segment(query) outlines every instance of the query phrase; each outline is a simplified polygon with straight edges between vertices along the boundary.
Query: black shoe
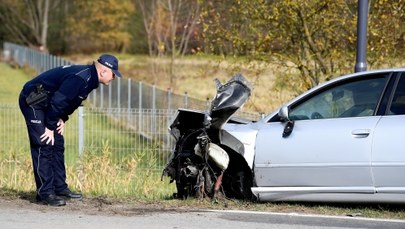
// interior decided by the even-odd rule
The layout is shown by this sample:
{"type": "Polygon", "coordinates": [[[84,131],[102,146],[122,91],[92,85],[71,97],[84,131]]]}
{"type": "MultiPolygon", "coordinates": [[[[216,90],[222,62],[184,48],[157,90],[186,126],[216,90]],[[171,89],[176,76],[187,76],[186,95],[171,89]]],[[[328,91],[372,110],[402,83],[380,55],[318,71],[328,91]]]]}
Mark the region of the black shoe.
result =
{"type": "Polygon", "coordinates": [[[53,206],[62,206],[66,205],[66,203],[64,199],[57,196],[53,194],[51,194],[47,196],[43,198],[42,198],[38,195],[36,196],[36,200],[48,205],[53,206]]]}
{"type": "Polygon", "coordinates": [[[82,198],[82,194],[80,193],[71,192],[70,190],[66,190],[68,191],[59,192],[61,193],[56,193],[57,196],[62,197],[68,199],[81,200],[82,198]]]}

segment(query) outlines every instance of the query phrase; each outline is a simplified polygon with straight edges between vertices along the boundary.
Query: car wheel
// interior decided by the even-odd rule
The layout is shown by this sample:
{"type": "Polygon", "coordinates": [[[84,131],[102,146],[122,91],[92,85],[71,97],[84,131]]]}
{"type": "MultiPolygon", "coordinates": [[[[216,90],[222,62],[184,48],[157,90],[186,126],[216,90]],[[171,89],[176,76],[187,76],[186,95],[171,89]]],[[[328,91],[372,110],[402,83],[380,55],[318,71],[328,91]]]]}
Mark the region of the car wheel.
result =
{"type": "Polygon", "coordinates": [[[224,192],[227,197],[246,200],[252,200],[253,196],[252,191],[251,193],[251,188],[253,184],[251,176],[249,171],[243,170],[236,171],[231,169],[231,170],[225,172],[224,175],[225,177],[223,185],[224,192]]]}

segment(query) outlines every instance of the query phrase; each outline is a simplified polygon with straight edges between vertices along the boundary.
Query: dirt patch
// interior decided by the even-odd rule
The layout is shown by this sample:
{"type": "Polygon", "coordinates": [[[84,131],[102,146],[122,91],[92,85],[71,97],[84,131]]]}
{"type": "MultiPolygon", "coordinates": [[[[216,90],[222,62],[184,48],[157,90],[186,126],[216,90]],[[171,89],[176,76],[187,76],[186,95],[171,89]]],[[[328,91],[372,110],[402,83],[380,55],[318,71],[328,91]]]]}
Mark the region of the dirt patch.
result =
{"type": "Polygon", "coordinates": [[[35,200],[35,197],[28,196],[14,197],[8,197],[0,196],[0,208],[22,209],[33,210],[44,212],[58,211],[59,212],[73,212],[88,215],[120,215],[124,216],[143,215],[149,215],[162,212],[180,212],[194,211],[189,208],[178,208],[163,206],[159,204],[147,203],[131,201],[132,202],[125,203],[119,200],[103,198],[83,198],[83,200],[68,200],[66,206],[55,207],[46,205],[35,200]]]}
{"type": "Polygon", "coordinates": [[[212,200],[207,198],[203,199],[189,199],[185,200],[169,199],[154,201],[145,201],[129,199],[121,199],[101,197],[86,197],[79,201],[67,201],[66,206],[56,207],[45,205],[36,201],[34,192],[20,192],[0,189],[0,208],[5,209],[18,209],[39,211],[45,213],[49,212],[68,213],[73,213],[86,215],[115,216],[132,216],[153,215],[166,212],[174,213],[195,212],[201,212],[209,209],[222,210],[241,210],[271,212],[289,213],[310,214],[345,216],[357,216],[377,218],[394,219],[405,220],[405,207],[402,205],[394,205],[390,204],[386,205],[380,204],[376,205],[360,204],[348,204],[296,203],[260,203],[244,202],[221,197],[212,200]]]}

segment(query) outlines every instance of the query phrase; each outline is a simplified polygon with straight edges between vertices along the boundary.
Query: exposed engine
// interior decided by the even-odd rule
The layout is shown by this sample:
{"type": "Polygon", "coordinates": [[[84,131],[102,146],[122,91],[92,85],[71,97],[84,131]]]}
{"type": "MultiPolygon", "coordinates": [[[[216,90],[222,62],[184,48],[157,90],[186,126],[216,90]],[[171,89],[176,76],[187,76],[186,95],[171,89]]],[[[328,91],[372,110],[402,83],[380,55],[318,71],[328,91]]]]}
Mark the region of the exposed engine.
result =
{"type": "Polygon", "coordinates": [[[243,157],[230,146],[224,144],[222,138],[227,135],[223,133],[222,127],[231,117],[248,99],[251,92],[251,88],[246,80],[242,75],[238,74],[223,85],[216,79],[217,93],[211,104],[209,111],[203,112],[184,109],[179,108],[170,127],[170,131],[176,142],[171,159],[164,169],[162,174],[170,177],[170,182],[175,181],[177,190],[176,198],[184,199],[192,196],[199,197],[208,197],[212,198],[220,191],[228,197],[243,199],[252,199],[252,194],[250,188],[252,185],[252,172],[244,163],[243,157]]]}

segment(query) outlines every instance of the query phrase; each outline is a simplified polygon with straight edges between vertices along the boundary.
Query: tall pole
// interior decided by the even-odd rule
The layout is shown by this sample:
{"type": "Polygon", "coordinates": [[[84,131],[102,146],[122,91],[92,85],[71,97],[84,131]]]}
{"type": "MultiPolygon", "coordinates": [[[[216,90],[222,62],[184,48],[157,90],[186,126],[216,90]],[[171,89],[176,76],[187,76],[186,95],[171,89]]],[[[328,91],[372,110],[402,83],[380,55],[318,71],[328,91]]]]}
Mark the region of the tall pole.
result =
{"type": "Polygon", "coordinates": [[[367,69],[366,56],[367,44],[367,40],[368,8],[368,0],[358,0],[358,10],[357,31],[357,42],[356,57],[355,72],[359,72],[368,70],[367,69]]]}

